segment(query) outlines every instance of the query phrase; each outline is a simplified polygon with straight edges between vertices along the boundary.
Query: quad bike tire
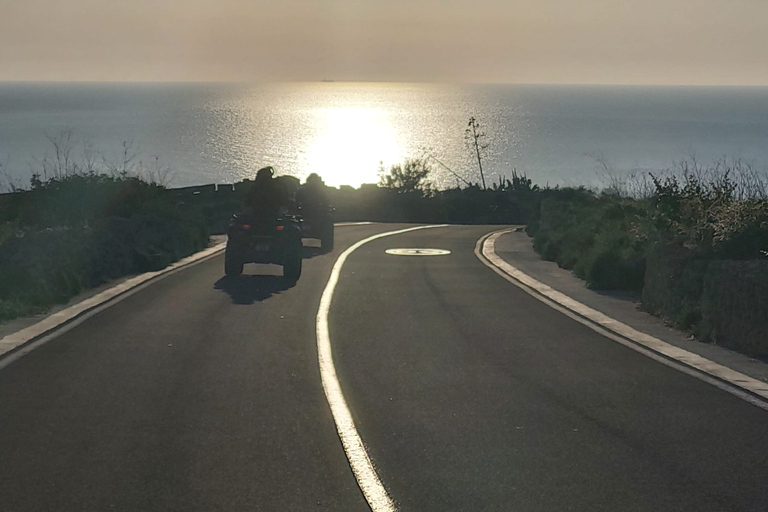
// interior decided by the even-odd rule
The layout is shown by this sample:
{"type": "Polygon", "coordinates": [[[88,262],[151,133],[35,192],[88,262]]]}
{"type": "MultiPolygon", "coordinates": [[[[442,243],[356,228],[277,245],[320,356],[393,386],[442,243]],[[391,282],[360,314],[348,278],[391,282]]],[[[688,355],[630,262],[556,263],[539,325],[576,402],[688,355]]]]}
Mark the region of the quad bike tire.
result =
{"type": "Polygon", "coordinates": [[[286,257],[283,266],[283,276],[289,283],[296,283],[301,275],[302,269],[302,261],[303,257],[301,244],[299,243],[286,257]]]}
{"type": "Polygon", "coordinates": [[[242,275],[244,263],[237,253],[233,250],[227,249],[225,253],[225,276],[236,277],[242,275]]]}
{"type": "Polygon", "coordinates": [[[324,229],[322,237],[320,238],[321,246],[321,250],[324,252],[329,252],[333,251],[334,247],[334,227],[332,223],[329,227],[324,229]]]}

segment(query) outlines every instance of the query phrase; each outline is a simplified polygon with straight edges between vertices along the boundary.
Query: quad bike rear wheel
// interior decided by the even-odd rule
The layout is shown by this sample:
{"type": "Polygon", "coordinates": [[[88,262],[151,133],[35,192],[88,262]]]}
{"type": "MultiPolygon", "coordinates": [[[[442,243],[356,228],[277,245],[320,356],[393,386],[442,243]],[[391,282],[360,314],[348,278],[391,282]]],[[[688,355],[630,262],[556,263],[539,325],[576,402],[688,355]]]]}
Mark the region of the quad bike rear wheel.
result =
{"type": "Polygon", "coordinates": [[[334,247],[334,227],[332,223],[328,227],[324,228],[322,235],[320,239],[321,243],[321,250],[325,252],[329,252],[333,251],[334,247]]]}
{"type": "Polygon", "coordinates": [[[286,280],[293,284],[297,283],[302,271],[302,247],[301,243],[296,243],[289,253],[286,256],[283,265],[283,275],[286,280]]]}
{"type": "Polygon", "coordinates": [[[244,263],[238,254],[236,250],[227,247],[225,254],[225,276],[236,277],[242,275],[244,263]]]}

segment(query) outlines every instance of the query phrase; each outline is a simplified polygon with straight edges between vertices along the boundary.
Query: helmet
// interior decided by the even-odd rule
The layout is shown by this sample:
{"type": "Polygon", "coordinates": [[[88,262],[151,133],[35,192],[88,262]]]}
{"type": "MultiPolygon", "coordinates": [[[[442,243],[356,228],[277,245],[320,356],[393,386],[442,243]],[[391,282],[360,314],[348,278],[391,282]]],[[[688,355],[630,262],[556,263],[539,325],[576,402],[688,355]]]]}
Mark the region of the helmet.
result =
{"type": "Polygon", "coordinates": [[[305,183],[308,184],[314,184],[316,185],[323,184],[323,181],[321,177],[316,173],[311,173],[306,179],[305,183]]]}
{"type": "Polygon", "coordinates": [[[262,180],[263,179],[269,179],[273,177],[274,175],[274,169],[272,166],[268,166],[263,168],[259,169],[256,175],[256,179],[262,180]]]}

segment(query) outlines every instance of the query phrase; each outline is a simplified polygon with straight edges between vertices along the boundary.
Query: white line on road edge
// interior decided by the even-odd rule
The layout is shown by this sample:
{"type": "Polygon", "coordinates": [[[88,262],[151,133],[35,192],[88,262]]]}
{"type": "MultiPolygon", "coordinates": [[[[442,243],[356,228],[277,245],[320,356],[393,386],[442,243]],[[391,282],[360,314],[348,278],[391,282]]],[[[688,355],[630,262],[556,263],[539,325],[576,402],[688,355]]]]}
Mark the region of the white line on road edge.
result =
{"type": "Polygon", "coordinates": [[[114,304],[138,291],[153,281],[181,270],[193,264],[199,263],[215,256],[225,248],[226,243],[220,243],[183,259],[159,271],[148,272],[134,277],[54,314],[26,328],[6,336],[0,339],[0,368],[4,368],[16,360],[49,341],[53,338],[52,333],[60,334],[59,329],[65,326],[74,326],[75,322],[79,323],[99,311],[114,304]]]}
{"type": "Polygon", "coordinates": [[[768,410],[768,384],[675,346],[635,329],[581,303],[524,273],[498,256],[495,251],[495,243],[498,238],[513,230],[508,229],[485,235],[476,243],[475,254],[484,264],[509,281],[544,303],[599,333],[668,366],[700,379],[763,409],[768,410]]]}
{"type": "Polygon", "coordinates": [[[423,229],[443,227],[448,225],[427,225],[376,234],[354,244],[341,254],[334,265],[329,279],[321,298],[316,320],[316,332],[318,355],[322,384],[343,446],[355,477],[370,507],[373,512],[395,512],[396,508],[381,482],[368,455],[364,444],[355,426],[354,421],[343,394],[334,366],[328,324],[329,311],[341,270],[348,256],[364,244],[380,238],[423,229]]]}

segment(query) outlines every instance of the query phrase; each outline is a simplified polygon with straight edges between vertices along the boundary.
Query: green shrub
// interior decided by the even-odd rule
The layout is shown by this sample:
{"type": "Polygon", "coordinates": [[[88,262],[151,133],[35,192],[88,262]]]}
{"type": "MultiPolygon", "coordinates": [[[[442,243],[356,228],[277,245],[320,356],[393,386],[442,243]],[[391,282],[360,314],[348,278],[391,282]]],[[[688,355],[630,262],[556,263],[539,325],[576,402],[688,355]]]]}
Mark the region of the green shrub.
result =
{"type": "Polygon", "coordinates": [[[5,236],[0,248],[0,320],[45,310],[52,304],[64,302],[84,289],[127,274],[160,269],[205,247],[209,241],[205,219],[197,209],[185,204],[163,188],[130,178],[120,179],[109,177],[86,175],[40,183],[24,196],[19,218],[5,225],[13,225],[12,234],[5,236]]]}
{"type": "Polygon", "coordinates": [[[572,269],[580,277],[584,278],[590,288],[610,290],[625,290],[639,292],[642,288],[645,265],[644,253],[647,242],[645,232],[648,214],[647,206],[641,201],[607,195],[597,195],[583,188],[573,189],[543,190],[540,205],[527,228],[527,232],[533,236],[534,249],[545,259],[557,262],[563,268],[572,269]]]}
{"type": "Polygon", "coordinates": [[[588,287],[601,290],[625,290],[638,292],[642,289],[646,263],[642,244],[638,244],[627,231],[612,230],[607,232],[601,232],[595,238],[595,242],[583,258],[576,264],[575,272],[586,280],[588,287]]]}

